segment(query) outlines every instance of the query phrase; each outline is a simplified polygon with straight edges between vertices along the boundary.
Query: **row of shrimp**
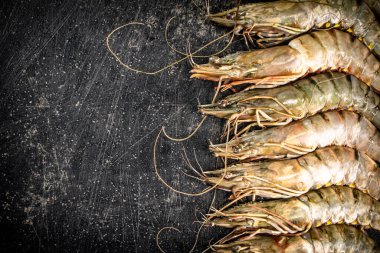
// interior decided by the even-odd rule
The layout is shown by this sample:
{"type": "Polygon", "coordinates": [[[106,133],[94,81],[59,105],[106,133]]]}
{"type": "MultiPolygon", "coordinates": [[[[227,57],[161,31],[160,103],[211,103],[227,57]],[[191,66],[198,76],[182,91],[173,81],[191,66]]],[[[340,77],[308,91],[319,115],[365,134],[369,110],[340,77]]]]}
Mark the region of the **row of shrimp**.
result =
{"type": "Polygon", "coordinates": [[[380,60],[380,25],[378,20],[380,12],[380,0],[288,0],[248,4],[214,14],[208,14],[208,19],[218,24],[233,29],[234,34],[243,36],[248,51],[237,52],[223,57],[212,56],[207,64],[194,64],[191,77],[217,82],[217,91],[233,93],[211,103],[199,106],[199,113],[225,119],[226,123],[223,135],[227,141],[219,144],[209,144],[210,151],[225,162],[224,168],[202,172],[200,180],[219,189],[231,192],[228,204],[219,209],[215,208],[206,217],[203,224],[231,229],[223,238],[210,246],[210,250],[223,253],[232,252],[376,252],[376,242],[367,234],[366,229],[380,230],[380,132],[380,60]]]}
{"type": "MultiPolygon", "coordinates": [[[[212,116],[227,120],[223,133],[224,143],[210,144],[209,150],[224,162],[224,168],[199,172],[192,168],[198,176],[192,176],[211,186],[199,193],[194,194],[179,191],[170,186],[157,172],[156,157],[156,146],[159,134],[154,145],[154,165],[158,179],[175,192],[192,196],[202,195],[213,189],[231,192],[227,204],[220,208],[209,208],[212,212],[206,215],[201,226],[217,226],[231,230],[221,239],[209,246],[208,250],[221,253],[283,253],[377,252],[375,241],[367,233],[367,229],[380,230],[380,99],[380,0],[279,0],[241,5],[239,0],[236,8],[211,14],[207,6],[207,19],[231,30],[213,42],[232,34],[229,45],[235,36],[241,36],[247,50],[219,57],[213,54],[205,65],[195,63],[190,52],[183,53],[170,46],[172,50],[187,56],[157,71],[148,72],[134,68],[123,62],[112,50],[109,44],[109,37],[115,32],[129,24],[121,26],[110,33],[106,40],[108,50],[127,70],[154,75],[188,58],[192,64],[191,77],[216,82],[216,93],[211,103],[199,105],[198,111],[205,116],[212,116]],[[223,97],[216,101],[221,92],[223,97]]],[[[170,140],[181,141],[189,139],[196,131],[189,136],[181,139],[171,138],[162,130],[170,140]]],[[[194,54],[211,44],[198,49],[194,54]]]]}

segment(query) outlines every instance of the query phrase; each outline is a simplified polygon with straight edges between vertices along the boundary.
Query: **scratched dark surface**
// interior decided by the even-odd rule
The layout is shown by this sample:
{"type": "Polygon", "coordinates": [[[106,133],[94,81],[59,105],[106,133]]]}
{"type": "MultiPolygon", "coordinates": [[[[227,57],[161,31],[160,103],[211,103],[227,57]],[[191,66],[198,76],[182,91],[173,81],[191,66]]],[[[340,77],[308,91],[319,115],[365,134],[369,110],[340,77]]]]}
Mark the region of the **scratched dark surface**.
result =
{"type": "MultiPolygon", "coordinates": [[[[207,103],[212,97],[211,83],[189,79],[190,64],[185,61],[168,70],[153,76],[134,73],[122,67],[107,51],[104,39],[112,29],[131,21],[145,22],[148,26],[128,26],[111,38],[111,44],[125,62],[142,69],[154,70],[182,57],[169,50],[164,38],[164,27],[170,18],[176,16],[169,28],[170,41],[184,51],[189,38],[192,50],[224,33],[223,29],[206,22],[204,1],[75,1],[37,1],[0,2],[0,55],[1,175],[1,235],[0,252],[158,252],[155,239],[157,233],[162,227],[171,226],[181,229],[182,233],[166,230],[160,235],[162,248],[170,252],[187,252],[191,249],[199,224],[193,222],[201,219],[211,203],[212,193],[199,197],[189,197],[173,193],[157,180],[153,168],[153,143],[162,125],[167,126],[167,131],[174,136],[184,136],[197,126],[201,118],[196,111],[198,103],[207,103]]],[[[206,168],[215,168],[216,161],[207,150],[208,140],[218,140],[222,124],[220,120],[209,119],[204,127],[188,142],[174,143],[161,139],[158,148],[158,163],[162,176],[173,186],[184,191],[193,192],[201,191],[206,186],[196,180],[185,176],[181,171],[190,173],[181,155],[184,147],[193,162],[195,150],[200,163],[206,168]]],[[[220,237],[217,229],[202,231],[196,251],[204,250],[211,239],[220,237]]],[[[225,40],[202,53],[213,53],[227,44],[225,40]]],[[[231,6],[233,1],[214,4],[212,8],[231,6]]]]}
{"type": "MultiPolygon", "coordinates": [[[[179,49],[184,50],[189,39],[192,51],[226,31],[204,20],[205,12],[204,1],[169,0],[165,1],[54,1],[5,1],[0,2],[0,80],[1,196],[0,217],[1,221],[0,252],[157,252],[156,235],[161,228],[171,226],[181,229],[181,233],[165,230],[160,237],[160,245],[168,252],[188,252],[192,247],[199,224],[193,222],[201,219],[211,203],[213,193],[197,197],[190,197],[177,194],[164,187],[155,176],[153,166],[153,143],[161,127],[165,125],[172,136],[186,136],[197,126],[201,118],[196,111],[197,104],[210,102],[213,93],[210,82],[189,79],[190,64],[185,61],[168,70],[156,75],[137,74],[124,68],[106,51],[105,38],[112,29],[131,21],[145,22],[147,26],[127,26],[112,37],[111,44],[125,62],[138,68],[155,70],[181,57],[168,48],[163,35],[165,25],[171,17],[176,17],[169,28],[169,38],[179,49]]],[[[181,143],[174,143],[161,138],[158,147],[158,162],[161,175],[175,188],[189,192],[198,192],[205,188],[203,184],[181,172],[191,173],[182,157],[184,148],[194,165],[195,153],[201,165],[207,169],[217,167],[216,161],[207,150],[208,140],[217,141],[222,127],[221,120],[209,119],[191,140],[181,143]]],[[[227,232],[213,228],[202,230],[195,252],[203,251],[211,240],[222,236],[227,232]]],[[[231,7],[235,1],[221,1],[211,5],[216,9],[231,7]]],[[[225,40],[205,50],[203,54],[215,52],[226,44],[225,40]]],[[[218,193],[216,206],[222,202],[226,194],[218,193]]],[[[242,43],[236,43],[231,50],[242,49],[242,43]]],[[[195,59],[201,63],[205,59],[195,59]]]]}

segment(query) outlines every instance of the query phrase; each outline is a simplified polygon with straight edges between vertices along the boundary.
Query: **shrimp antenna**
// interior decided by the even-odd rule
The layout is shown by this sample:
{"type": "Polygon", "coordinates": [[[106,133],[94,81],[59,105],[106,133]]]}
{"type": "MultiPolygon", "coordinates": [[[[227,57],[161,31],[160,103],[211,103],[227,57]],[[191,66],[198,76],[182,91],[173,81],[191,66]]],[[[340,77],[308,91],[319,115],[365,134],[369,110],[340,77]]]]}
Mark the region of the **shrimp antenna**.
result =
{"type": "Polygon", "coordinates": [[[188,37],[186,50],[187,52],[189,57],[189,61],[191,65],[193,68],[198,66],[198,64],[194,62],[196,61],[193,60],[193,54],[192,56],[190,45],[191,47],[190,42],[188,37]]]}
{"type": "Polygon", "coordinates": [[[188,158],[185,148],[183,148],[183,154],[185,161],[188,165],[198,176],[203,177],[203,175],[195,169],[188,158]]]}
{"type": "Polygon", "coordinates": [[[197,157],[194,146],[193,148],[193,151],[195,160],[203,176],[206,176],[203,169],[198,160],[197,157]]]}
{"type": "Polygon", "coordinates": [[[204,122],[207,118],[207,116],[204,116],[201,121],[191,134],[183,138],[175,138],[168,135],[165,130],[165,127],[162,127],[162,131],[166,138],[167,138],[172,141],[179,142],[181,142],[189,139],[196,134],[196,133],[200,128],[203,124],[204,122]]]}
{"type": "Polygon", "coordinates": [[[178,229],[174,227],[163,227],[165,228],[161,228],[156,235],[156,244],[160,251],[160,252],[165,253],[166,253],[162,248],[159,243],[159,237],[162,231],[163,232],[165,230],[174,230],[180,233],[181,233],[183,232],[178,229]]]}
{"type": "MultiPolygon", "coordinates": [[[[111,54],[122,66],[131,71],[138,73],[142,73],[148,75],[155,75],[164,71],[185,60],[189,58],[190,57],[186,54],[185,53],[185,57],[179,59],[167,65],[166,66],[154,71],[147,71],[135,68],[128,64],[124,62],[121,59],[113,50],[110,44],[110,39],[113,35],[115,33],[126,27],[133,25],[146,25],[146,24],[139,22],[130,22],[128,23],[120,26],[116,28],[109,33],[106,38],[106,45],[108,50],[111,54]]],[[[206,48],[217,41],[231,34],[233,32],[231,31],[211,41],[205,45],[195,51],[194,54],[195,54],[206,48]]],[[[232,40],[232,38],[228,44],[228,46],[231,44],[232,40]]],[[[231,37],[234,38],[233,34],[231,37]]]]}
{"type": "MultiPolygon", "coordinates": [[[[229,41],[225,47],[224,47],[219,51],[215,53],[207,55],[197,55],[195,54],[206,48],[210,45],[225,37],[231,33],[231,32],[229,32],[204,45],[204,46],[194,52],[192,57],[195,58],[209,58],[209,57],[218,55],[224,52],[232,43],[235,35],[232,33],[232,35],[229,41]]],[[[165,40],[169,48],[173,51],[184,56],[190,57],[189,56],[187,53],[188,52],[183,52],[175,48],[174,45],[169,42],[168,29],[170,24],[174,18],[177,18],[174,16],[171,18],[170,18],[166,25],[164,34],[165,36],[165,40]]]]}
{"type": "MultiPolygon", "coordinates": [[[[253,192],[249,191],[247,193],[243,194],[240,196],[236,198],[232,201],[226,205],[219,209],[214,208],[210,208],[210,210],[214,211],[216,213],[221,212],[230,206],[242,199],[248,196],[253,192]]],[[[211,214],[208,218],[208,220],[211,220],[214,216],[212,215],[211,214]]]]}
{"type": "Polygon", "coordinates": [[[190,55],[189,56],[189,58],[188,59],[191,66],[193,69],[196,65],[196,64],[193,59],[191,53],[190,49],[190,45],[189,38],[187,39],[186,50],[186,54],[190,55]]]}
{"type": "MultiPolygon", "coordinates": [[[[187,140],[191,138],[200,128],[204,122],[207,117],[205,115],[199,124],[192,133],[185,137],[181,138],[176,138],[169,136],[166,132],[164,128],[163,129],[163,134],[169,139],[173,141],[179,142],[187,140]]],[[[225,76],[221,76],[219,81],[218,84],[216,91],[214,95],[211,103],[215,103],[217,97],[219,93],[222,86],[223,81],[228,77],[225,76]]],[[[193,64],[197,64],[191,59],[191,54],[188,55],[193,63],[193,64]]],[[[234,35],[230,38],[233,39],[234,35]]]]}
{"type": "MultiPolygon", "coordinates": [[[[216,190],[214,190],[214,192],[213,197],[208,209],[207,213],[209,213],[213,207],[216,197],[216,190]]],[[[203,214],[204,218],[208,218],[204,215],[203,214]]]]}
{"type": "Polygon", "coordinates": [[[204,182],[204,180],[202,180],[202,179],[192,175],[185,173],[187,172],[181,171],[183,174],[191,178],[195,179],[199,181],[204,182]]]}
{"type": "Polygon", "coordinates": [[[181,194],[189,196],[200,196],[212,190],[217,188],[223,180],[227,172],[227,159],[225,159],[225,165],[222,177],[220,179],[216,184],[201,191],[202,192],[194,193],[189,193],[177,190],[167,183],[160,175],[158,171],[157,161],[156,156],[157,145],[161,132],[164,132],[164,127],[162,127],[156,138],[153,149],[153,158],[155,173],[158,178],[166,187],[175,192],[179,194],[181,194]]]}
{"type": "Polygon", "coordinates": [[[191,3],[195,5],[200,11],[203,11],[202,8],[199,7],[194,1],[195,0],[191,0],[191,3]]]}
{"type": "Polygon", "coordinates": [[[222,85],[223,82],[226,77],[225,76],[221,76],[219,80],[218,85],[216,89],[215,93],[211,102],[212,104],[215,103],[216,100],[218,95],[220,92],[222,85]]]}
{"type": "Polygon", "coordinates": [[[206,15],[207,19],[210,15],[210,1],[209,0],[205,0],[206,9],[207,13],[207,17],[206,15]]]}
{"type": "Polygon", "coordinates": [[[194,222],[192,223],[201,222],[198,218],[197,214],[199,213],[202,217],[202,219],[206,218],[204,214],[199,210],[198,209],[196,206],[194,209],[194,216],[196,220],[194,221],[192,221],[194,222]]]}
{"type": "MultiPolygon", "coordinates": [[[[213,250],[211,251],[216,252],[216,250],[214,246],[216,245],[216,243],[212,244],[211,245],[212,240],[212,238],[209,242],[209,244],[208,248],[207,248],[203,251],[200,253],[204,253],[210,251],[208,250],[213,250]]],[[[218,240],[217,244],[219,242],[218,240]]]]}
{"type": "Polygon", "coordinates": [[[237,21],[239,16],[239,12],[240,4],[241,0],[237,0],[237,5],[235,19],[235,28],[237,25],[237,21]]]}
{"type": "MultiPolygon", "coordinates": [[[[165,230],[174,230],[180,233],[182,233],[182,231],[174,227],[164,227],[159,230],[156,236],[156,244],[159,249],[162,253],[166,253],[162,248],[159,243],[159,237],[161,233],[165,230]]],[[[202,225],[198,228],[195,240],[191,249],[189,252],[189,253],[193,252],[198,242],[199,238],[201,232],[204,227],[205,223],[204,222],[196,221],[193,223],[198,223],[198,222],[202,225]]],[[[212,205],[215,200],[215,197],[216,191],[214,191],[212,202],[208,212],[209,212],[212,205]]],[[[202,216],[205,220],[207,218],[200,212],[199,212],[202,216]]],[[[197,212],[197,210],[194,211],[197,212]]],[[[196,217],[196,212],[195,215],[196,217]]],[[[205,252],[204,250],[203,252],[205,252]]]]}
{"type": "MultiPolygon", "coordinates": [[[[197,233],[196,239],[192,248],[189,253],[190,253],[194,250],[199,238],[200,233],[205,224],[204,222],[201,222],[201,225],[197,233]]],[[[212,200],[209,207],[208,212],[209,213],[214,203],[216,196],[216,192],[214,189],[214,192],[212,200]]],[[[207,217],[201,213],[201,214],[203,218],[204,219],[208,218],[207,217]]]]}
{"type": "Polygon", "coordinates": [[[201,223],[201,225],[198,230],[196,236],[195,240],[191,249],[189,252],[189,253],[193,252],[193,251],[195,248],[197,244],[199,239],[200,233],[202,230],[204,226],[204,223],[201,223]]]}
{"type": "Polygon", "coordinates": [[[153,160],[155,173],[159,180],[168,188],[176,193],[188,196],[200,196],[205,194],[218,187],[222,181],[225,176],[227,172],[226,167],[223,175],[219,181],[214,185],[203,190],[197,193],[190,193],[177,190],[167,183],[160,175],[158,171],[157,158],[157,154],[156,156],[157,150],[157,145],[159,138],[161,134],[164,130],[164,127],[162,127],[158,134],[154,143],[153,150],[153,160]]]}

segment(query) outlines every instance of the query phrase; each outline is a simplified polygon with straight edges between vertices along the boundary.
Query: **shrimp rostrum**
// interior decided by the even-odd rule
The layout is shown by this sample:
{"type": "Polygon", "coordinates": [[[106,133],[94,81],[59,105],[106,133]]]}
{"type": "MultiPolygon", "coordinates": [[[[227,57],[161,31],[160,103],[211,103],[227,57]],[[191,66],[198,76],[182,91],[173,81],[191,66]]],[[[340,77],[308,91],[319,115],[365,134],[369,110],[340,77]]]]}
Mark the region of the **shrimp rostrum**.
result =
{"type": "Polygon", "coordinates": [[[316,73],[327,70],[336,70],[351,74],[378,91],[380,91],[380,74],[379,76],[380,63],[367,47],[364,46],[359,40],[355,39],[348,33],[336,30],[318,31],[308,34],[303,35],[290,41],[288,45],[250,51],[242,51],[220,58],[216,56],[210,57],[208,64],[195,65],[191,72],[193,78],[197,78],[219,82],[223,86],[223,90],[239,85],[246,84],[251,84],[247,89],[255,87],[260,88],[267,88],[282,85],[312,73],[316,73]]]}
{"type": "Polygon", "coordinates": [[[302,234],[308,231],[313,227],[319,227],[326,224],[357,224],[366,228],[380,229],[380,202],[356,189],[344,186],[333,186],[309,192],[299,197],[295,197],[288,199],[271,200],[263,202],[252,202],[235,206],[225,210],[215,210],[215,213],[210,214],[204,224],[234,229],[233,231],[221,240],[223,243],[231,240],[237,238],[241,240],[248,240],[259,234],[281,235],[292,234],[302,234]]]}
{"type": "Polygon", "coordinates": [[[371,5],[375,10],[379,8],[379,4],[374,1],[367,1],[367,3],[357,0],[346,0],[342,1],[336,0],[290,0],[286,1],[279,1],[259,3],[254,3],[243,5],[233,9],[214,14],[207,16],[210,20],[227,27],[235,27],[234,34],[241,34],[245,37],[247,42],[258,45],[262,47],[266,47],[278,44],[314,29],[324,29],[339,28],[351,32],[353,35],[362,39],[366,46],[374,52],[378,56],[380,56],[380,25],[370,7],[371,5]]]}
{"type": "Polygon", "coordinates": [[[364,116],[374,124],[378,128],[380,128],[380,97],[367,86],[363,83],[353,76],[346,75],[341,73],[329,72],[302,79],[290,84],[270,89],[259,89],[244,91],[228,96],[213,104],[203,105],[199,106],[199,111],[205,115],[212,115],[221,118],[229,119],[227,124],[235,127],[236,133],[239,123],[250,123],[250,126],[265,126],[284,125],[295,119],[303,118],[323,111],[339,109],[342,110],[352,110],[364,116]]]}
{"type": "Polygon", "coordinates": [[[304,119],[295,121],[283,126],[274,127],[255,131],[251,131],[222,144],[211,144],[209,147],[216,157],[220,157],[241,160],[276,159],[297,157],[311,152],[318,148],[326,147],[331,145],[346,146],[356,149],[366,154],[375,161],[380,162],[380,134],[374,125],[364,117],[350,111],[331,111],[317,114],[304,119]]]}
{"type": "Polygon", "coordinates": [[[301,195],[311,190],[318,189],[324,186],[337,185],[345,185],[356,188],[368,194],[376,199],[380,199],[380,170],[377,164],[366,155],[351,148],[338,146],[333,146],[321,149],[295,159],[275,161],[266,161],[245,163],[241,163],[229,166],[224,169],[204,172],[205,176],[204,181],[210,184],[215,185],[220,189],[233,192],[230,199],[240,199],[247,196],[258,196],[266,198],[288,198],[301,195]]]}
{"type": "Polygon", "coordinates": [[[352,253],[361,252],[374,253],[375,243],[366,232],[356,227],[342,224],[338,225],[322,226],[318,228],[313,228],[308,232],[303,235],[297,236],[273,236],[259,235],[248,240],[243,241],[237,240],[229,243],[212,245],[211,247],[214,252],[221,253],[268,253],[287,252],[320,253],[343,252],[352,253]]]}

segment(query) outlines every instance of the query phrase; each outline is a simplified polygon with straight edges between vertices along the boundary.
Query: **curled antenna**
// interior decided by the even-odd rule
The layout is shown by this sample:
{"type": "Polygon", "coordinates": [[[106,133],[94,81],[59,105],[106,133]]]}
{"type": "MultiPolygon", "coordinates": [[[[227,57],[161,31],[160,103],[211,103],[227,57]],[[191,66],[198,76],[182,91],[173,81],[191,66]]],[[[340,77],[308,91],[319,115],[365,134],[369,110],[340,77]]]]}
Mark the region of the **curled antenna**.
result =
{"type": "Polygon", "coordinates": [[[161,228],[156,235],[156,244],[160,251],[160,252],[165,253],[166,253],[161,247],[159,243],[159,237],[162,231],[163,232],[165,230],[174,230],[178,232],[178,233],[182,233],[183,232],[178,229],[174,227],[163,227],[165,228],[161,228]]]}

